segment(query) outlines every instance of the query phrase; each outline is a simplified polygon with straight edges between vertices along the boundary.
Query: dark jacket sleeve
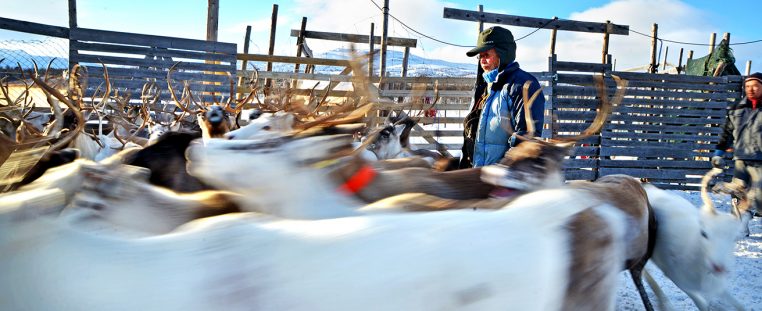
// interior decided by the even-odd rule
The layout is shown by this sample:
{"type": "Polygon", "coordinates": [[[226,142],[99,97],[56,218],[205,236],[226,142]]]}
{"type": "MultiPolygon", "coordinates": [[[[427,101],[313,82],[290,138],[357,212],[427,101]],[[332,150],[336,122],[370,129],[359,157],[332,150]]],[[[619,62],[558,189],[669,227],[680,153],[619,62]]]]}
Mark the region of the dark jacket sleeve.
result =
{"type": "Polygon", "coordinates": [[[721,133],[719,141],[715,148],[716,150],[720,150],[724,151],[733,146],[734,139],[733,134],[735,127],[729,116],[738,106],[739,103],[737,103],[726,110],[726,115],[725,122],[722,133],[721,133]]]}
{"type": "MultiPolygon", "coordinates": [[[[516,84],[512,87],[511,98],[514,103],[512,111],[515,120],[514,129],[515,132],[520,135],[526,135],[528,130],[524,112],[523,85],[525,81],[531,81],[530,88],[528,94],[529,97],[542,87],[537,80],[528,73],[523,73],[527,76],[526,79],[517,79],[516,84]]],[[[544,122],[545,99],[542,90],[536,99],[532,104],[530,112],[533,120],[535,133],[534,136],[541,136],[544,122]]]]}

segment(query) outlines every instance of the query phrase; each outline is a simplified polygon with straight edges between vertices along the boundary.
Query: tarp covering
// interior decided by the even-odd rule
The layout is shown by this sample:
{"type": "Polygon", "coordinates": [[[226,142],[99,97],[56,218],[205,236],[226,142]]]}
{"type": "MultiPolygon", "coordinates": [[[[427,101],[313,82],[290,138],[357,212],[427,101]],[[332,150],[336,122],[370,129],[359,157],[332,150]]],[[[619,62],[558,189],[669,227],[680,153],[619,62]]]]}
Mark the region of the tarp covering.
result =
{"type": "Polygon", "coordinates": [[[686,69],[686,74],[690,75],[705,76],[713,76],[718,67],[721,62],[726,66],[718,75],[720,76],[733,75],[742,75],[735,65],[735,58],[729,45],[725,40],[722,40],[718,46],[708,55],[700,58],[687,60],[686,69]]]}

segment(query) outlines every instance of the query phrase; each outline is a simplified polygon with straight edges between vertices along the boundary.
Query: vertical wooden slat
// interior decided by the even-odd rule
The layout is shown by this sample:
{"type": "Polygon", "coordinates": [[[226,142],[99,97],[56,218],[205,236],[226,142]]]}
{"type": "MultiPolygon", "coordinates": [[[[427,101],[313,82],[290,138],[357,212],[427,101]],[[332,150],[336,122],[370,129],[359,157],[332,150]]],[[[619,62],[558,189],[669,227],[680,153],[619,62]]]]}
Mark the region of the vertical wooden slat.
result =
{"type": "Polygon", "coordinates": [[[368,71],[368,75],[370,79],[372,79],[374,74],[374,56],[375,52],[374,43],[375,45],[374,38],[374,23],[371,23],[370,29],[369,44],[369,50],[368,71]]]}
{"type": "Polygon", "coordinates": [[[208,0],[208,9],[207,22],[206,41],[218,41],[218,32],[219,10],[219,0],[208,0]]]}
{"type": "Polygon", "coordinates": [[[716,34],[717,33],[711,33],[710,37],[709,50],[709,54],[711,55],[715,48],[716,34]]]}
{"type": "Polygon", "coordinates": [[[604,33],[603,41],[602,56],[602,63],[606,64],[609,47],[609,29],[611,25],[611,23],[608,19],[606,22],[606,29],[604,33]]]}
{"type": "Polygon", "coordinates": [[[384,5],[382,9],[383,13],[383,21],[381,43],[380,68],[380,77],[385,77],[386,75],[387,39],[388,33],[388,26],[389,4],[389,0],[384,0],[384,5]]]}
{"type": "Polygon", "coordinates": [[[658,24],[654,23],[652,26],[652,30],[651,51],[651,58],[649,70],[649,73],[656,73],[657,69],[656,56],[657,51],[656,49],[657,45],[658,31],[658,24]]]}
{"type": "Polygon", "coordinates": [[[684,49],[682,47],[679,52],[679,59],[677,69],[677,74],[680,74],[683,70],[682,65],[683,53],[684,49]]]}
{"type": "Polygon", "coordinates": [[[78,27],[77,24],[77,17],[76,0],[68,0],[69,18],[69,27],[70,29],[74,29],[78,27]]]}
{"type": "MultiPolygon", "coordinates": [[[[303,44],[305,39],[305,35],[304,34],[306,29],[307,17],[302,17],[302,21],[301,23],[299,36],[297,38],[297,48],[296,57],[301,57],[303,49],[303,44]]],[[[299,72],[300,64],[298,63],[296,64],[295,65],[294,72],[297,73],[299,72]]]]}
{"type": "Polygon", "coordinates": [[[746,64],[745,74],[746,76],[750,75],[750,73],[752,62],[751,60],[748,60],[746,64]]]}
{"type": "MultiPolygon", "coordinates": [[[[558,29],[554,27],[551,31],[550,44],[550,56],[554,55],[555,53],[556,44],[557,32],[558,29]]],[[[558,17],[554,16],[553,19],[555,19],[558,17]]]]}
{"type": "MultiPolygon", "coordinates": [[[[275,40],[277,20],[278,10],[278,4],[273,4],[272,14],[271,19],[270,38],[269,42],[268,55],[273,55],[274,53],[275,40]]],[[[269,95],[272,84],[272,80],[268,78],[265,83],[265,87],[264,91],[265,95],[269,95]]],[[[268,62],[266,69],[268,71],[272,71],[272,62],[268,62]]]]}
{"type": "Polygon", "coordinates": [[[662,70],[666,70],[667,61],[669,49],[669,47],[668,45],[665,49],[665,52],[663,61],[662,70]]]}
{"type": "MultiPolygon", "coordinates": [[[[244,55],[249,53],[249,46],[252,27],[251,25],[247,25],[245,33],[243,51],[244,55]]],[[[242,72],[246,70],[248,64],[248,60],[242,60],[241,66],[241,70],[242,72]]],[[[240,87],[243,83],[243,76],[239,77],[237,85],[240,87]]],[[[244,95],[239,93],[239,97],[244,95]]]]}

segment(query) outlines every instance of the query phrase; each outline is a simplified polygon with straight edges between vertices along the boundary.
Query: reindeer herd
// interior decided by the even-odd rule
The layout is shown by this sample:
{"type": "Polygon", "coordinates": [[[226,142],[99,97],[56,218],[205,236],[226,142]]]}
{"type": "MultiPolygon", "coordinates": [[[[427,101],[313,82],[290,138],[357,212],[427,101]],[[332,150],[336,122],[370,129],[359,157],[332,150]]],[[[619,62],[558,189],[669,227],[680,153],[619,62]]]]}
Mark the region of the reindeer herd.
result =
{"type": "Polygon", "coordinates": [[[154,82],[145,83],[138,100],[110,85],[104,65],[104,85],[85,98],[82,68],[74,67],[65,96],[60,82],[35,72],[22,79],[24,93],[13,99],[7,78],[0,80],[0,164],[3,192],[0,196],[0,310],[615,310],[618,279],[622,270],[628,270],[646,310],[673,310],[645,263],[652,262],[703,311],[718,299],[738,310],[748,310],[728,290],[735,243],[742,228],[740,219],[714,209],[705,187],[716,171],[709,172],[703,182],[704,205],[698,208],[678,195],[626,175],[608,175],[594,181],[564,181],[562,165],[577,140],[596,134],[623,97],[627,82],[617,78],[616,94],[610,97],[598,76],[600,110],[589,128],[573,138],[545,140],[528,135],[496,165],[446,172],[447,153],[411,149],[408,136],[416,118],[404,113],[393,114],[384,126],[371,130],[364,122],[382,100],[372,84],[359,78],[353,83],[357,97],[330,104],[323,95],[299,99],[285,91],[262,97],[251,78],[251,93],[236,99],[233,80],[228,98],[205,103],[186,80],[178,96],[170,68],[166,78],[172,105],[161,105],[161,86],[154,82]],[[34,85],[45,91],[51,114],[40,114],[27,95],[34,85]],[[13,154],[33,147],[44,150],[33,163],[19,162],[13,154]],[[655,294],[657,305],[647,295],[644,278],[655,294]],[[258,107],[247,116],[244,106],[258,107]]]}

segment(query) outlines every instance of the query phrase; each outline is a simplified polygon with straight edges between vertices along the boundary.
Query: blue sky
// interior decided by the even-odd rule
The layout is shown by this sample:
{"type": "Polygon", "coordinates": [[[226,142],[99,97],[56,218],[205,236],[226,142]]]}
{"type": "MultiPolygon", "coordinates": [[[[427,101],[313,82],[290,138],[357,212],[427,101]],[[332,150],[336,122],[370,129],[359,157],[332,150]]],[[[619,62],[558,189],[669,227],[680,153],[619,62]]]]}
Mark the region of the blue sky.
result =
{"type": "MultiPolygon", "coordinates": [[[[762,10],[762,0],[727,0],[723,1],[695,0],[630,0],[482,1],[390,0],[390,13],[417,31],[444,41],[461,45],[472,45],[476,38],[476,23],[444,19],[442,13],[444,6],[473,10],[481,3],[487,12],[544,18],[556,16],[563,19],[602,22],[609,20],[617,24],[629,25],[633,31],[649,33],[653,23],[659,23],[659,36],[669,40],[707,44],[711,33],[716,32],[719,40],[724,32],[731,32],[731,43],[762,39],[758,18],[762,10]]],[[[246,25],[253,25],[251,53],[267,53],[271,12],[275,2],[279,5],[276,47],[276,55],[295,55],[295,38],[290,37],[289,29],[298,29],[302,16],[308,17],[308,30],[368,34],[371,22],[375,23],[377,35],[381,32],[382,14],[370,0],[339,1],[313,0],[264,1],[220,0],[219,40],[238,44],[242,50],[246,25]]],[[[79,27],[201,39],[205,38],[207,6],[206,0],[133,0],[129,1],[77,0],[79,27]]],[[[67,0],[3,0],[3,9],[0,16],[54,25],[68,26],[67,0]]],[[[600,60],[602,34],[560,32],[556,49],[561,60],[595,62],[600,60]]],[[[610,51],[617,63],[617,69],[634,68],[648,63],[650,55],[650,38],[631,32],[629,36],[612,36],[610,51]]],[[[426,57],[461,62],[473,61],[464,55],[467,48],[443,44],[422,37],[391,19],[389,36],[417,38],[419,43],[413,53],[426,57]]],[[[518,43],[517,59],[525,68],[538,71],[546,70],[550,31],[540,30],[518,43]]],[[[747,60],[753,60],[752,71],[762,71],[762,43],[734,46],[737,67],[743,72],[747,60]]],[[[665,42],[663,48],[669,47],[668,62],[677,64],[678,49],[693,50],[697,58],[708,53],[708,47],[684,45],[665,42]]],[[[316,40],[307,43],[318,52],[346,46],[338,42],[316,40]]],[[[0,30],[0,40],[33,38],[28,35],[0,30]]],[[[534,29],[518,27],[507,27],[518,37],[528,34],[534,29]]],[[[373,0],[381,6],[384,0],[373,0]]]]}

